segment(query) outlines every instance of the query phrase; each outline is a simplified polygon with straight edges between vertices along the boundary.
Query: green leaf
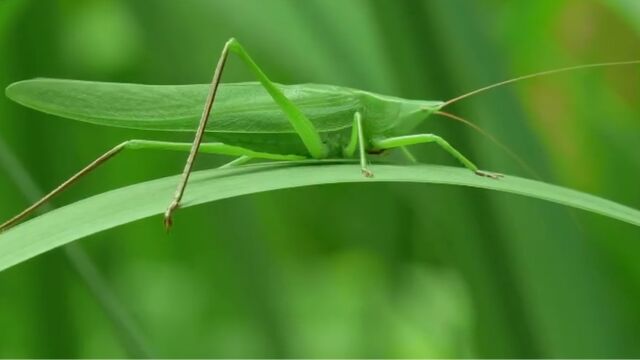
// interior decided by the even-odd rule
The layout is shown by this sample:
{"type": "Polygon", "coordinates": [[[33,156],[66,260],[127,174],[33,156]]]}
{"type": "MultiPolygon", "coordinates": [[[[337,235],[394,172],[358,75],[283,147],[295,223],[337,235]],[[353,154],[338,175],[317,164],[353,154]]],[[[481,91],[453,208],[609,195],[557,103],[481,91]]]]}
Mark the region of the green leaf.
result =
{"type": "MultiPolygon", "coordinates": [[[[206,170],[193,173],[182,206],[187,207],[226,198],[274,190],[314,185],[339,183],[402,182],[445,184],[482,188],[529,196],[589,211],[640,226],[640,211],[589,194],[537,181],[510,176],[497,180],[477,176],[465,169],[433,165],[419,165],[409,166],[376,164],[372,167],[376,177],[366,178],[362,176],[357,165],[351,163],[309,160],[297,162],[280,162],[256,164],[232,168],[206,170]]],[[[117,189],[88,198],[55,210],[19,225],[0,235],[0,271],[52,249],[98,232],[154,215],[163,213],[174,191],[179,177],[172,176],[117,189]]],[[[159,218],[157,226],[162,226],[159,218]]]]}

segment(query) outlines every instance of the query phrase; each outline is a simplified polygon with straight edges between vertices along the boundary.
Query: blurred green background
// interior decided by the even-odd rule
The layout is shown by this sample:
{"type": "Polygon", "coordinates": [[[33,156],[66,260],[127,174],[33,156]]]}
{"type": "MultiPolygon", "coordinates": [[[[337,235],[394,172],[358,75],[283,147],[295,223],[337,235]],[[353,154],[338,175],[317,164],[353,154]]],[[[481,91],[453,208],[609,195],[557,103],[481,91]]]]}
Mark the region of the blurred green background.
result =
{"type": "MultiPolygon", "coordinates": [[[[56,250],[0,273],[0,357],[521,357],[640,357],[640,230],[628,224],[534,200],[482,190],[432,185],[382,184],[344,184],[273,192],[226,200],[180,211],[174,231],[167,237],[158,216],[92,236],[65,250],[56,250]],[[83,250],[105,281],[93,274],[83,250]]],[[[480,86],[530,72],[592,62],[640,59],[640,1],[545,1],[237,0],[0,0],[0,86],[36,76],[160,84],[208,83],[221,47],[230,36],[237,36],[273,80],[285,83],[317,82],[349,86],[408,98],[444,100],[480,86]]],[[[505,87],[461,102],[449,109],[481,125],[514,150],[546,180],[640,208],[640,69],[630,66],[565,73],[505,87]]],[[[0,104],[0,149],[6,157],[15,156],[41,191],[51,189],[111,146],[130,138],[190,140],[188,136],[98,127],[45,115],[21,107],[2,97],[0,104]]],[[[186,154],[130,153],[109,164],[54,201],[58,206],[120,186],[180,172],[186,154]]],[[[497,146],[461,124],[433,118],[417,130],[442,135],[487,170],[529,176],[497,146]]],[[[0,219],[6,219],[29,205],[27,179],[15,180],[18,166],[0,168],[0,219]]],[[[434,145],[414,148],[421,161],[457,165],[434,145]]],[[[254,80],[240,62],[231,58],[224,81],[254,80]]],[[[201,155],[197,167],[214,167],[228,159],[201,155]]]]}

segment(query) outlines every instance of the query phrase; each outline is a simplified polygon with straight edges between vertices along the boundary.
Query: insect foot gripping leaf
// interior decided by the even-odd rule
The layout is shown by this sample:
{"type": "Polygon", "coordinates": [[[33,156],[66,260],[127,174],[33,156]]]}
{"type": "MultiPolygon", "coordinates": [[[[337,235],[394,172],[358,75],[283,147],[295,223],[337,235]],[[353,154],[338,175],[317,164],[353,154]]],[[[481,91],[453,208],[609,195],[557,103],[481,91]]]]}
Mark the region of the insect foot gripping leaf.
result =
{"type": "Polygon", "coordinates": [[[499,173],[494,173],[480,170],[476,170],[475,173],[477,175],[490,178],[493,179],[499,179],[504,177],[504,175],[499,173]]]}

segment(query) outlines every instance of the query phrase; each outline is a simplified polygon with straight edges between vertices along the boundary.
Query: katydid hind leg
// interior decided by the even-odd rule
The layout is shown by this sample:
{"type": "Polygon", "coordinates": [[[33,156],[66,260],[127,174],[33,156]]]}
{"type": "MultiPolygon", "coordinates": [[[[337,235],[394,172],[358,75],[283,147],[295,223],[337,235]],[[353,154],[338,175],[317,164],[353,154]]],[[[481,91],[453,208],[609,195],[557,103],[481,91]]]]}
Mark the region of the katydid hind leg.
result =
{"type": "Polygon", "coordinates": [[[181,179],[178,185],[172,201],[165,212],[164,219],[164,224],[167,231],[171,227],[173,214],[179,207],[201,143],[216,96],[223,70],[230,52],[236,54],[250,69],[275,102],[282,110],[313,158],[325,158],[328,152],[327,148],[313,124],[292,101],[287,98],[270,80],[244,49],[238,41],[232,38],[225,44],[215,69],[213,77],[203,111],[190,153],[185,164],[181,179]]]}
{"type": "Polygon", "coordinates": [[[229,42],[227,42],[224,47],[215,69],[209,91],[205,103],[203,111],[190,152],[185,164],[181,179],[178,184],[173,199],[164,214],[164,225],[167,232],[172,224],[172,218],[173,212],[177,209],[184,194],[185,188],[193,168],[193,165],[203,138],[211,109],[216,96],[220,81],[221,76],[226,62],[229,50],[229,42]]]}
{"type": "Polygon", "coordinates": [[[15,225],[30,215],[57,195],[61,193],[80,179],[120,153],[127,146],[128,142],[124,142],[111,149],[96,159],[88,165],[65,181],[60,185],[30,206],[12,218],[0,225],[0,233],[15,225]]]}
{"type": "Polygon", "coordinates": [[[229,47],[229,51],[237,55],[253,73],[256,78],[283,112],[307,149],[312,158],[319,159],[323,159],[327,157],[328,153],[328,149],[314,125],[307,117],[298,106],[297,106],[289,99],[283,93],[267,76],[238,41],[232,38],[228,41],[229,47]]]}
{"type": "MultiPolygon", "coordinates": [[[[30,215],[54,197],[62,192],[109,160],[113,158],[124,150],[156,150],[186,152],[190,151],[192,144],[172,142],[142,140],[132,139],[124,142],[114,147],[93,161],[78,172],[66,180],[60,185],[23,211],[4,223],[0,225],[0,232],[5,231],[30,215]]],[[[259,158],[271,160],[298,160],[303,158],[296,155],[283,155],[258,152],[248,149],[221,143],[203,143],[201,146],[201,152],[211,154],[216,154],[234,156],[239,156],[235,160],[223,166],[239,165],[255,158],[259,158]]]]}
{"type": "Polygon", "coordinates": [[[162,142],[149,142],[144,140],[128,140],[114,147],[97,158],[78,172],[66,180],[52,191],[11,219],[0,225],[0,232],[4,231],[13,226],[30,215],[57,195],[62,192],[109,160],[113,158],[123,150],[128,149],[155,148],[162,148],[162,142]],[[147,145],[152,143],[155,145],[147,145]]]}
{"type": "Polygon", "coordinates": [[[496,179],[503,177],[503,175],[495,173],[479,170],[477,166],[445,140],[439,136],[432,134],[413,134],[415,135],[410,135],[395,137],[373,140],[373,148],[384,150],[425,143],[437,143],[442,149],[446,151],[460,162],[464,166],[479,176],[484,176],[489,178],[496,179]]]}

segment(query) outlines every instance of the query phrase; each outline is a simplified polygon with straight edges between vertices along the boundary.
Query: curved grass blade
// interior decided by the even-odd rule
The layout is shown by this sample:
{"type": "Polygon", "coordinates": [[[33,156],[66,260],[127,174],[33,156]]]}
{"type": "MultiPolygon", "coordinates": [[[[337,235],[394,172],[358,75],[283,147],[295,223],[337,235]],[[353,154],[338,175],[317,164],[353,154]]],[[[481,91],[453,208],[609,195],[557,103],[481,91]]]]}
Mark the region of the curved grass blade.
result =
{"type": "MultiPolygon", "coordinates": [[[[608,200],[567,188],[532,180],[510,176],[497,180],[480,177],[462,168],[432,165],[414,165],[410,166],[378,164],[374,166],[375,178],[363,178],[356,164],[311,160],[297,162],[279,162],[248,165],[235,168],[224,168],[200,171],[193,174],[182,207],[188,207],[212,201],[260,192],[314,185],[359,182],[407,182],[457,185],[494,190],[537,198],[589,211],[640,226],[640,211],[608,200]]],[[[171,176],[121,188],[100,194],[57,209],[19,225],[0,235],[0,271],[52,249],[98,232],[154,215],[163,213],[173,192],[178,176],[171,176]]],[[[157,226],[162,226],[159,218],[157,226]]]]}

